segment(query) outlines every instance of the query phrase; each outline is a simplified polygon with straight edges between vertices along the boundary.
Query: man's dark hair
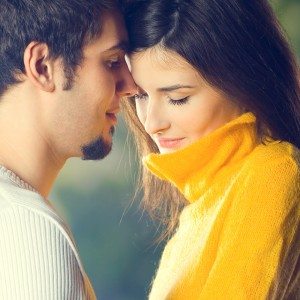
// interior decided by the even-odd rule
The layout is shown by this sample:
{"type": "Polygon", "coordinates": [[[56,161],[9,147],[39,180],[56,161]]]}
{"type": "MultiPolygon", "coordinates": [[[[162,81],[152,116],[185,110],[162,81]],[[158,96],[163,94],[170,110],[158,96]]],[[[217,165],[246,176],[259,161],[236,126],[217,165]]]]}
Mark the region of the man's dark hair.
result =
{"type": "Polygon", "coordinates": [[[111,0],[0,0],[0,96],[12,85],[18,83],[16,76],[19,73],[24,73],[23,55],[28,44],[32,41],[42,42],[48,45],[50,53],[50,58],[55,59],[61,57],[64,64],[65,73],[67,80],[65,87],[66,90],[71,88],[75,70],[81,60],[82,56],[83,46],[101,34],[101,15],[103,11],[117,8],[115,1],[111,0]]]}

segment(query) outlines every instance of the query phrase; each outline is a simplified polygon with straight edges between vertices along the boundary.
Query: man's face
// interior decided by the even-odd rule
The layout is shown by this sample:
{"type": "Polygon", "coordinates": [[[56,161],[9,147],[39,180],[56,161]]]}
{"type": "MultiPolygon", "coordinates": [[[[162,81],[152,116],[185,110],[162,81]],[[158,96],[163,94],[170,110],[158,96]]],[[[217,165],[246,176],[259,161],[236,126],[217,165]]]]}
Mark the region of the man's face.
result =
{"type": "Polygon", "coordinates": [[[54,148],[66,159],[70,157],[79,156],[85,159],[90,159],[94,160],[103,158],[110,152],[112,144],[112,137],[115,126],[117,122],[116,115],[119,111],[120,98],[135,92],[135,85],[132,78],[125,61],[125,52],[124,45],[127,41],[127,35],[122,18],[118,13],[108,13],[102,17],[103,22],[101,36],[84,47],[83,52],[83,59],[80,65],[76,71],[74,82],[70,90],[64,90],[66,80],[61,62],[56,62],[60,64],[59,71],[56,75],[56,99],[50,109],[51,121],[51,141],[54,141],[54,148]]]}

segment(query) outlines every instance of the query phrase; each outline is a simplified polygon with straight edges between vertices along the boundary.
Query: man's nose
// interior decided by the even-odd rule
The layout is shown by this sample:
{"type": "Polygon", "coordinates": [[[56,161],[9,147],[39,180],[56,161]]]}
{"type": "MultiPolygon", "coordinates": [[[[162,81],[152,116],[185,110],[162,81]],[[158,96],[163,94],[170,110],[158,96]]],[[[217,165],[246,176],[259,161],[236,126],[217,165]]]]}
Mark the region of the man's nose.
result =
{"type": "Polygon", "coordinates": [[[121,97],[127,97],[132,96],[138,93],[137,85],[136,85],[130,72],[127,66],[128,65],[126,65],[123,70],[119,80],[117,81],[116,88],[117,94],[121,97]]]}

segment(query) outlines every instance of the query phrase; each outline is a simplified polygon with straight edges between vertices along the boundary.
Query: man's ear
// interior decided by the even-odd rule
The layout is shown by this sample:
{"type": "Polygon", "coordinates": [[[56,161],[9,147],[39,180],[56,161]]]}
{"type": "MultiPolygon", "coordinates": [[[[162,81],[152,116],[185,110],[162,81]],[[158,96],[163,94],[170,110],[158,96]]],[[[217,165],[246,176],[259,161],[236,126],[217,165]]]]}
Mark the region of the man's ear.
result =
{"type": "Polygon", "coordinates": [[[47,45],[48,44],[36,42],[31,42],[26,48],[24,52],[24,63],[26,75],[29,80],[37,87],[42,90],[48,92],[52,92],[55,90],[55,86],[53,78],[53,61],[49,59],[49,49],[47,45]]]}

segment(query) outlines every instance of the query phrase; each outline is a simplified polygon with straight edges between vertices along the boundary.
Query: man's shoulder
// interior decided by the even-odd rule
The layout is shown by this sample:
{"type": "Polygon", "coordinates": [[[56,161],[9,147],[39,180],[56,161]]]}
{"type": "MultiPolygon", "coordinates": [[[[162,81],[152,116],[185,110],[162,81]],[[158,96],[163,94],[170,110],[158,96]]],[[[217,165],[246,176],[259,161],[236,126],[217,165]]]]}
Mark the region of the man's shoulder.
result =
{"type": "Polygon", "coordinates": [[[0,214],[4,210],[10,208],[22,207],[32,211],[50,213],[55,213],[49,206],[46,201],[41,195],[34,191],[19,186],[8,177],[0,176],[0,214]]]}
{"type": "Polygon", "coordinates": [[[41,238],[49,239],[49,235],[54,234],[56,238],[60,236],[64,239],[76,257],[80,266],[80,261],[77,252],[76,246],[71,232],[68,226],[65,222],[51,206],[47,204],[47,201],[40,195],[37,192],[28,190],[18,186],[13,182],[11,182],[7,179],[0,176],[0,231],[15,232],[23,233],[18,235],[26,240],[30,240],[35,236],[39,235],[41,238]]]}
{"type": "Polygon", "coordinates": [[[16,185],[16,183],[7,178],[0,176],[0,219],[8,216],[13,219],[17,219],[24,222],[28,219],[37,219],[44,220],[51,223],[55,226],[60,227],[64,231],[68,232],[68,228],[63,220],[41,195],[34,191],[29,190],[16,185]]]}
{"type": "Polygon", "coordinates": [[[0,250],[0,263],[2,266],[0,273],[0,278],[5,280],[0,280],[0,298],[7,299],[7,292],[9,296],[13,289],[17,289],[26,283],[26,292],[36,293],[37,289],[41,295],[38,299],[42,299],[50,290],[65,294],[72,293],[71,289],[76,288],[78,295],[84,295],[85,283],[79,278],[84,278],[85,274],[73,239],[67,225],[50,209],[45,209],[39,204],[34,204],[40,197],[37,193],[37,197],[34,192],[16,188],[16,193],[11,192],[11,187],[6,191],[7,186],[0,182],[0,200],[2,204],[0,211],[0,233],[1,237],[0,250]],[[57,278],[54,282],[51,278],[57,278]]]}

